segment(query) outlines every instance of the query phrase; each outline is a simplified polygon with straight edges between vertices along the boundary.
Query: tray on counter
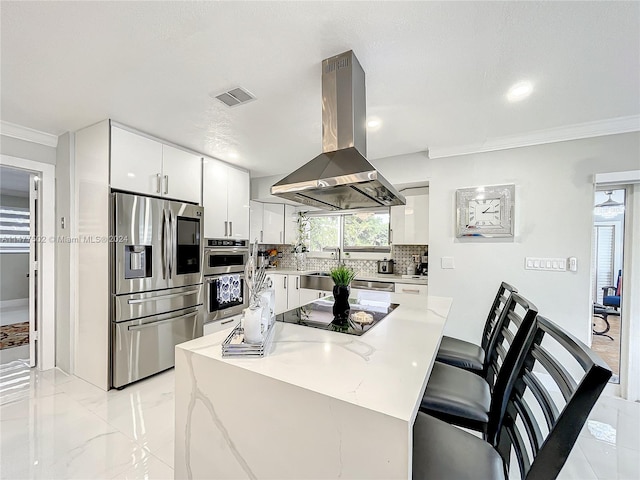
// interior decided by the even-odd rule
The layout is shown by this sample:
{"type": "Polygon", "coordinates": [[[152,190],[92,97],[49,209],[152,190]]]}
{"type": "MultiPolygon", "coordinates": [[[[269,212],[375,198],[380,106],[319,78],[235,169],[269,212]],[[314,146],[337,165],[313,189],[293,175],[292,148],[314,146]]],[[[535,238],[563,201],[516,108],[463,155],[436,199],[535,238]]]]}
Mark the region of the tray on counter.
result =
{"type": "Polygon", "coordinates": [[[275,322],[273,319],[261,344],[249,344],[244,342],[244,331],[240,323],[236,326],[222,343],[222,357],[263,357],[267,355],[270,350],[275,331],[275,322]]]}

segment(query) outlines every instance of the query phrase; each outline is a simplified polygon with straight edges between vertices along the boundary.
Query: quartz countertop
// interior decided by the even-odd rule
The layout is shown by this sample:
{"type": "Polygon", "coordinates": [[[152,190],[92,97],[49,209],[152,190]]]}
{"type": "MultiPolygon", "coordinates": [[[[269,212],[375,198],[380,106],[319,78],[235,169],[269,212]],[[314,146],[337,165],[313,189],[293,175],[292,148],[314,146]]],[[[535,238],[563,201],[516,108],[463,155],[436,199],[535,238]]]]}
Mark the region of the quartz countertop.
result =
{"type": "MultiPolygon", "coordinates": [[[[361,275],[357,275],[356,280],[381,281],[421,285],[428,285],[428,276],[414,276],[411,278],[403,278],[403,276],[399,274],[365,274],[361,275]]],[[[309,270],[301,271],[293,269],[270,268],[266,270],[269,275],[269,273],[278,274],[290,274],[305,275],[317,272],[319,270],[309,270]]]]}
{"type": "Polygon", "coordinates": [[[228,334],[227,330],[193,340],[175,347],[212,360],[225,363],[261,376],[293,385],[400,419],[412,422],[415,416],[440,343],[442,333],[452,302],[451,298],[388,293],[380,292],[378,298],[383,301],[398,303],[398,307],[383,320],[364,335],[359,337],[292,324],[277,322],[271,354],[264,358],[222,358],[221,344],[228,334]]]}

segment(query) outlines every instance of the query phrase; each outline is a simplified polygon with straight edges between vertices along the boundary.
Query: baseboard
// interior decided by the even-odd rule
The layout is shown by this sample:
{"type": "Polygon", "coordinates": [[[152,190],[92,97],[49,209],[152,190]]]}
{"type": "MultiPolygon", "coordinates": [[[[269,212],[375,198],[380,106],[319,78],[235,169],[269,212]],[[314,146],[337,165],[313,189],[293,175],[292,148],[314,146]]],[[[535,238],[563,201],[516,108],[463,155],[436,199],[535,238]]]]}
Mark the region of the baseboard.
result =
{"type": "Polygon", "coordinates": [[[16,299],[0,301],[0,309],[10,308],[21,307],[27,307],[28,305],[28,298],[22,298],[20,299],[16,299]]]}

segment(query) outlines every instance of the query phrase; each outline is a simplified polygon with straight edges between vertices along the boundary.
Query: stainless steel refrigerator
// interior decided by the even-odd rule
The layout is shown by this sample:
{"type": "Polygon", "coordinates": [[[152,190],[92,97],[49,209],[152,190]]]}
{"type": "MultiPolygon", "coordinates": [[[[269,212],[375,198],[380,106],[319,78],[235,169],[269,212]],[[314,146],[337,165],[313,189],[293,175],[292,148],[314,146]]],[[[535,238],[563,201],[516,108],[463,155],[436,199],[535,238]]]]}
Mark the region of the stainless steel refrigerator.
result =
{"type": "Polygon", "coordinates": [[[203,335],[203,315],[202,260],[203,208],[196,205],[123,193],[113,193],[111,281],[112,306],[111,315],[111,380],[113,388],[121,388],[128,384],[174,366],[174,346],[203,335]]]}

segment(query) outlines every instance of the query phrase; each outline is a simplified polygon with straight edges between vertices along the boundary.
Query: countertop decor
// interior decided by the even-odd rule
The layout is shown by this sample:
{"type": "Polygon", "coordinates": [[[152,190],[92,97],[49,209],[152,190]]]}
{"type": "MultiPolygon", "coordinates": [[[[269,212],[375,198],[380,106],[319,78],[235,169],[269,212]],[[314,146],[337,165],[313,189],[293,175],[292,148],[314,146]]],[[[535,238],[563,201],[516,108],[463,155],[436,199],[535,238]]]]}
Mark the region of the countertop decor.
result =
{"type": "Polygon", "coordinates": [[[330,270],[330,276],[334,282],[333,293],[334,300],[333,311],[334,319],[332,323],[338,328],[344,327],[348,327],[348,322],[350,311],[349,299],[350,291],[350,285],[356,275],[353,269],[342,264],[330,270]]]}

